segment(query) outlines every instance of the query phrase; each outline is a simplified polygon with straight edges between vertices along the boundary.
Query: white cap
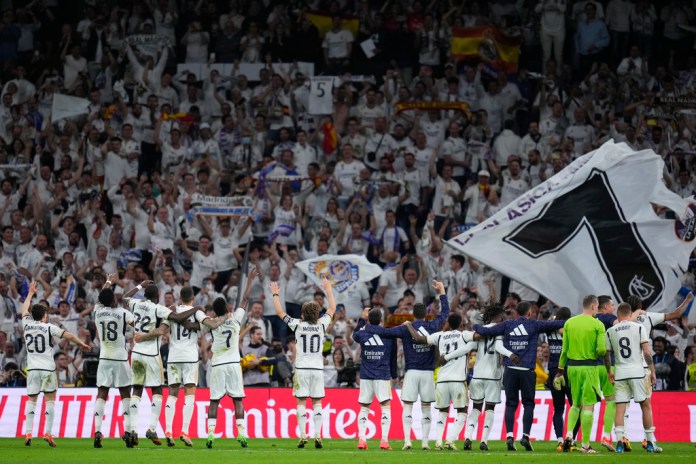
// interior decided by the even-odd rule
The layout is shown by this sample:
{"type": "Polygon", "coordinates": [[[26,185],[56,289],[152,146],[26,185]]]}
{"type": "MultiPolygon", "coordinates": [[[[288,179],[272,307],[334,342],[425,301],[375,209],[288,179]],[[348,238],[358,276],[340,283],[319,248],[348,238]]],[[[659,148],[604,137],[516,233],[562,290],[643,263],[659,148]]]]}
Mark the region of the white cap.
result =
{"type": "Polygon", "coordinates": [[[201,123],[199,127],[200,130],[207,129],[211,129],[210,125],[207,123],[201,123]]]}
{"type": "Polygon", "coordinates": [[[488,170],[481,170],[478,172],[478,176],[480,177],[484,176],[485,177],[490,177],[490,174],[488,170]]]}

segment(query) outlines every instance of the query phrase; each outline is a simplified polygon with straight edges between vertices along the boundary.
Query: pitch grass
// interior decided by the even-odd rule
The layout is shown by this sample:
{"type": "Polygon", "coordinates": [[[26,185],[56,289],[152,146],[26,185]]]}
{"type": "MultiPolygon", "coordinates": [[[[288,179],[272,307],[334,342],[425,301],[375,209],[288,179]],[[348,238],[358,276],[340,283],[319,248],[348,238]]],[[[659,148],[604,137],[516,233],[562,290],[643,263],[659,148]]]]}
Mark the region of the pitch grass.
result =
{"type": "Polygon", "coordinates": [[[215,441],[213,449],[206,449],[205,440],[195,439],[193,448],[186,448],[179,439],[174,449],[164,445],[157,447],[144,437],[140,437],[140,447],[128,450],[120,439],[104,439],[102,449],[94,449],[91,439],[56,439],[57,448],[51,448],[40,438],[35,438],[32,447],[25,447],[22,439],[0,439],[0,454],[2,463],[65,463],[134,464],[140,463],[161,464],[215,462],[244,462],[254,464],[268,463],[283,464],[357,463],[402,464],[428,464],[451,463],[455,460],[469,464],[523,463],[528,464],[545,464],[556,461],[568,464],[579,462],[606,463],[661,463],[672,464],[676,463],[693,464],[696,459],[696,448],[693,443],[659,443],[665,451],[661,454],[648,454],[636,443],[632,452],[621,455],[607,452],[602,448],[599,453],[591,456],[578,453],[562,454],[557,452],[555,442],[533,442],[535,449],[533,453],[527,452],[517,443],[518,452],[506,452],[505,442],[491,441],[489,445],[493,450],[485,453],[478,450],[478,441],[474,445],[474,451],[467,452],[461,451],[462,441],[457,442],[458,451],[421,451],[419,439],[412,442],[417,449],[401,452],[402,441],[392,441],[393,452],[379,450],[379,441],[370,439],[368,451],[357,450],[357,440],[325,440],[323,449],[314,449],[314,443],[310,440],[305,449],[296,449],[297,441],[284,439],[250,439],[248,448],[242,449],[235,439],[219,439],[215,441]]]}

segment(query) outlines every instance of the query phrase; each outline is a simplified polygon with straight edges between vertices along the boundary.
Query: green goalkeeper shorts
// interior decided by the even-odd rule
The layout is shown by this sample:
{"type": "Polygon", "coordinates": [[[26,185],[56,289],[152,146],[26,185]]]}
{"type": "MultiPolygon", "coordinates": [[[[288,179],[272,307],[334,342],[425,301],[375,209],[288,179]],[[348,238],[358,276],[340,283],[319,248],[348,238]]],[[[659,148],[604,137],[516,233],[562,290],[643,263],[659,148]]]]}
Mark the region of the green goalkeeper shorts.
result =
{"type": "Polygon", "coordinates": [[[567,373],[570,386],[573,405],[589,406],[593,405],[601,400],[599,378],[597,366],[566,366],[567,373]]]}
{"type": "MultiPolygon", "coordinates": [[[[614,384],[609,381],[608,372],[607,374],[606,366],[602,365],[598,365],[597,367],[600,385],[602,394],[605,399],[611,396],[612,398],[615,394],[614,384]]],[[[611,366],[612,372],[614,372],[614,368],[615,367],[611,366]]]]}

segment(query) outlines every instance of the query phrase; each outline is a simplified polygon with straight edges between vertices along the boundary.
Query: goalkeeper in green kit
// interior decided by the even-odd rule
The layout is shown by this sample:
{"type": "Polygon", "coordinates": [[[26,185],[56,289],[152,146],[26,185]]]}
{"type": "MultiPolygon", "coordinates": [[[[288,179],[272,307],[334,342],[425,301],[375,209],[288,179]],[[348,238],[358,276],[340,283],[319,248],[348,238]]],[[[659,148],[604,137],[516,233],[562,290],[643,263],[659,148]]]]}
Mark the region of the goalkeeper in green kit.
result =
{"type": "Polygon", "coordinates": [[[590,447],[590,439],[594,416],[594,406],[601,398],[599,394],[601,390],[596,363],[597,358],[606,355],[605,326],[595,318],[598,312],[598,298],[593,295],[583,297],[583,313],[567,320],[564,326],[562,347],[557,374],[554,380],[554,387],[559,390],[564,383],[563,372],[567,367],[567,376],[570,386],[573,404],[568,414],[568,429],[563,445],[563,451],[568,453],[572,444],[573,427],[581,416],[582,444],[580,451],[586,453],[597,453],[590,447]]]}

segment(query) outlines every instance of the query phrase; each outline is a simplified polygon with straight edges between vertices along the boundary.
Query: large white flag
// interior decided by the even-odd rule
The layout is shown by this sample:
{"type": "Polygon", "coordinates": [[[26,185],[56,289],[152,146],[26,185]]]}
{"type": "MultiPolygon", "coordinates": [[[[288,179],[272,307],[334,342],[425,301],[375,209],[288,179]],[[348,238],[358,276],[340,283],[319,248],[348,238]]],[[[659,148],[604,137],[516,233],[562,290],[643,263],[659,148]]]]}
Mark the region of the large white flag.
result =
{"type": "Polygon", "coordinates": [[[347,254],[345,255],[324,255],[309,259],[296,263],[296,266],[313,282],[320,286],[322,282],[322,278],[326,277],[330,280],[335,290],[339,292],[343,292],[356,282],[368,282],[382,274],[382,268],[379,266],[368,261],[364,255],[347,254]]]}
{"type": "Polygon", "coordinates": [[[89,112],[89,100],[82,98],[61,94],[54,94],[52,104],[51,120],[54,122],[64,118],[85,114],[89,112]]]}
{"type": "Polygon", "coordinates": [[[586,294],[609,295],[619,302],[633,294],[642,297],[644,308],[661,310],[671,303],[680,287],[680,278],[687,268],[689,256],[696,243],[696,204],[669,191],[662,181],[664,161],[651,150],[633,152],[626,144],[608,142],[596,150],[581,157],[556,175],[523,195],[483,223],[449,241],[450,246],[539,292],[558,304],[577,310],[586,294]],[[673,211],[678,219],[661,219],[654,211],[653,205],[663,206],[673,211]]]}

